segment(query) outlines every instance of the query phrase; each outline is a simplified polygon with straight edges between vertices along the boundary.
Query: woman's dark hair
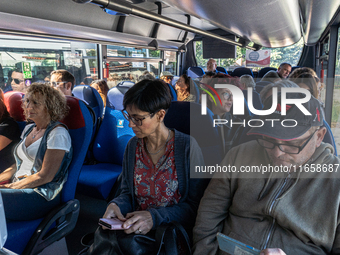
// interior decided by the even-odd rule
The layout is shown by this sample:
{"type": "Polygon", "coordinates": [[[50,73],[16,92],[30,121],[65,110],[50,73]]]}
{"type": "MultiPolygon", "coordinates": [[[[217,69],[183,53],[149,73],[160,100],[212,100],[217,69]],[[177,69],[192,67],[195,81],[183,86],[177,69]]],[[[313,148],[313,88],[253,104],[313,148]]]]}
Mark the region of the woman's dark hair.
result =
{"type": "Polygon", "coordinates": [[[161,80],[157,79],[158,80],[143,80],[137,83],[133,86],[125,93],[123,103],[124,109],[126,109],[128,105],[132,106],[133,105],[139,109],[143,111],[151,113],[155,113],[162,109],[166,110],[170,107],[171,103],[171,95],[169,86],[165,82],[161,80]]]}
{"type": "Polygon", "coordinates": [[[190,76],[189,78],[186,74],[182,74],[181,76],[184,80],[184,82],[187,86],[187,92],[190,92],[190,76]]]}
{"type": "Polygon", "coordinates": [[[7,108],[4,102],[4,94],[1,88],[0,90],[0,123],[5,119],[9,117],[10,116],[8,110],[7,112],[7,108]]]}

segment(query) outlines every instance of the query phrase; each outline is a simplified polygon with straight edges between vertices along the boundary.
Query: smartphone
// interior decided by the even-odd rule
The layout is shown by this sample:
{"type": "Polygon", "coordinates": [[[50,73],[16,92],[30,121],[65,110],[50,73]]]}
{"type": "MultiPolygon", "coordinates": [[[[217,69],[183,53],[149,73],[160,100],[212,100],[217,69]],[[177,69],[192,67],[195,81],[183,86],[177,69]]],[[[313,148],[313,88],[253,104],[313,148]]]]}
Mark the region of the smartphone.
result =
{"type": "Polygon", "coordinates": [[[122,226],[124,222],[120,220],[117,218],[100,218],[98,224],[107,228],[111,230],[123,230],[124,228],[122,226]]]}
{"type": "Polygon", "coordinates": [[[217,233],[217,236],[219,247],[221,250],[226,252],[230,254],[231,255],[259,255],[261,251],[251,246],[245,244],[220,233],[217,233]]]}

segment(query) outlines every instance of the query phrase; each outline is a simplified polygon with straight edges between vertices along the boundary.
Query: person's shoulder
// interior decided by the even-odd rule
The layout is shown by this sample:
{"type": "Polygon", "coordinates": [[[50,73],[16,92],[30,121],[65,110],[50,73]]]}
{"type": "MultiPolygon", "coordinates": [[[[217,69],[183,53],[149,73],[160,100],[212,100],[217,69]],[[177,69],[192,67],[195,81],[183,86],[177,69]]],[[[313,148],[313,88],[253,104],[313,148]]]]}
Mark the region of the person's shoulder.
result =
{"type": "Polygon", "coordinates": [[[198,144],[195,138],[187,134],[181,132],[175,129],[172,130],[175,132],[175,143],[183,143],[184,145],[193,146],[198,146],[198,144]]]}

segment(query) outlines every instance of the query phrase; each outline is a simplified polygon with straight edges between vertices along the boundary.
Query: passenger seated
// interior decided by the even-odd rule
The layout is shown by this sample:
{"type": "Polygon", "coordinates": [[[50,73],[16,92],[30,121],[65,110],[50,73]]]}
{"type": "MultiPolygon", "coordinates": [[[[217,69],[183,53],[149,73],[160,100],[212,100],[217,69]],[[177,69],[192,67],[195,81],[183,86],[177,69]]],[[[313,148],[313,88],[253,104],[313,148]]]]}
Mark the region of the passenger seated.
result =
{"type": "MultiPolygon", "coordinates": [[[[291,128],[276,124],[274,129],[268,121],[262,126],[253,127],[249,133],[258,135],[257,141],[252,141],[233,148],[221,163],[221,167],[230,165],[234,167],[235,172],[229,173],[216,174],[209,184],[201,201],[194,230],[194,254],[222,254],[218,249],[216,234],[220,232],[243,243],[261,250],[261,254],[272,255],[297,254],[301,255],[320,254],[340,254],[339,212],[340,200],[340,191],[339,174],[330,170],[339,165],[340,161],[333,153],[333,147],[322,142],[326,129],[322,127],[324,115],[320,102],[312,96],[310,101],[302,105],[312,114],[306,116],[294,105],[287,111],[287,115],[282,115],[277,111],[261,118],[265,119],[296,120],[298,124],[291,128]],[[269,166],[284,170],[260,172],[237,173],[239,169],[256,167],[269,166]],[[308,171],[309,167],[315,165],[328,165],[324,172],[308,171]]],[[[305,97],[301,94],[287,93],[297,99],[305,97]]],[[[264,106],[266,110],[271,107],[271,103],[264,106]]],[[[278,99],[280,105],[280,95],[278,99]]]]}
{"type": "Polygon", "coordinates": [[[175,88],[177,92],[177,101],[184,101],[195,102],[196,100],[196,96],[192,94],[189,93],[194,90],[194,88],[190,89],[193,85],[190,77],[189,78],[186,74],[182,74],[178,80],[177,80],[175,88]]]}
{"type": "Polygon", "coordinates": [[[13,153],[17,162],[0,174],[0,182],[9,181],[8,184],[0,185],[0,191],[2,195],[7,220],[30,220],[37,219],[42,217],[61,202],[60,193],[67,178],[67,170],[72,158],[71,139],[66,126],[59,122],[67,113],[66,99],[60,92],[45,84],[33,83],[28,89],[24,99],[23,107],[26,119],[34,122],[26,126],[21,136],[22,139],[13,153]]]}
{"type": "Polygon", "coordinates": [[[160,79],[169,84],[171,84],[172,79],[174,76],[171,72],[167,71],[165,71],[161,73],[160,78],[160,79]]]}
{"type": "Polygon", "coordinates": [[[72,91],[75,84],[75,79],[73,75],[69,71],[62,69],[58,69],[60,70],[55,70],[51,72],[50,85],[55,88],[61,91],[64,95],[71,96],[72,96],[72,91]]]}
{"type": "Polygon", "coordinates": [[[91,83],[91,87],[95,88],[98,92],[103,100],[104,106],[105,108],[106,104],[107,94],[109,90],[109,88],[105,80],[101,79],[102,80],[96,80],[91,83]]]}
{"type": "MultiPolygon", "coordinates": [[[[231,125],[232,122],[242,122],[242,120],[236,116],[231,113],[231,109],[233,105],[233,95],[229,89],[223,88],[215,88],[218,96],[213,92],[212,94],[214,98],[208,96],[207,105],[210,110],[214,113],[214,119],[223,119],[227,120],[227,123],[222,125],[217,125],[223,142],[224,148],[224,153],[227,153],[237,142],[242,132],[243,126],[241,125],[231,125]],[[219,96],[221,100],[221,103],[217,97],[219,96]]],[[[240,87],[240,82],[238,77],[234,77],[225,74],[219,73],[209,80],[205,79],[204,81],[208,81],[208,85],[213,88],[215,84],[230,84],[235,86],[240,87]]],[[[203,86],[205,85],[201,83],[203,86]]]]}
{"type": "Polygon", "coordinates": [[[0,173],[15,163],[15,160],[13,154],[13,150],[15,146],[20,140],[20,130],[18,125],[16,121],[12,118],[11,118],[4,102],[4,97],[3,92],[0,88],[0,173]]]}
{"type": "MultiPolygon", "coordinates": [[[[136,136],[129,141],[124,154],[121,187],[121,194],[110,202],[103,217],[108,218],[117,218],[123,221],[124,232],[118,231],[117,235],[118,241],[125,236],[135,233],[144,235],[148,234],[154,236],[154,231],[158,226],[175,221],[179,222],[187,231],[192,230],[196,216],[197,207],[205,188],[206,181],[190,178],[190,170],[194,171],[194,167],[191,163],[195,161],[195,165],[204,165],[202,153],[195,139],[176,130],[168,129],[163,122],[167,110],[171,103],[171,97],[168,85],[159,80],[143,80],[135,85],[126,92],[123,103],[124,107],[124,114],[136,136]]],[[[96,248],[96,238],[98,232],[109,231],[98,228],[95,236],[94,243],[90,248],[87,254],[98,254],[96,248]]],[[[110,249],[111,254],[120,254],[115,246],[110,249]]],[[[120,247],[128,250],[132,247],[120,247]]],[[[116,235],[110,235],[114,240],[116,235]]],[[[135,254],[133,250],[128,254],[135,254]]]]}
{"type": "Polygon", "coordinates": [[[292,69],[292,68],[291,64],[284,62],[285,63],[281,63],[277,71],[276,71],[278,75],[281,79],[286,79],[289,75],[292,69]]]}
{"type": "Polygon", "coordinates": [[[140,77],[139,75],[138,82],[143,80],[146,79],[151,80],[155,80],[154,74],[153,76],[149,71],[144,71],[142,75],[140,77]]]}

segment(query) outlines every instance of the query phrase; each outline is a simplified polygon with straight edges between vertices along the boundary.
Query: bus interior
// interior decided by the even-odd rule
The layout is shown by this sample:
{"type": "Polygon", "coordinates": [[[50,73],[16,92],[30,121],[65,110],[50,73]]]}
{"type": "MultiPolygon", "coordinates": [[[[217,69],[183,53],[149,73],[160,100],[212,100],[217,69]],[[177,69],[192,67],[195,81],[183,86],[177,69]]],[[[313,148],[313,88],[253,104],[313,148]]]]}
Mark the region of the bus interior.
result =
{"type": "MultiPolygon", "coordinates": [[[[320,101],[324,102],[325,120],[329,124],[334,146],[340,144],[340,0],[265,0],[261,1],[247,0],[238,1],[230,0],[161,0],[32,0],[28,1],[16,0],[1,0],[0,5],[0,87],[6,92],[11,81],[11,72],[25,63],[31,63],[31,76],[24,81],[29,83],[49,80],[51,71],[64,68],[75,76],[76,86],[85,85],[96,79],[106,79],[112,95],[115,88],[123,87],[124,92],[132,84],[136,83],[141,75],[147,70],[159,79],[163,72],[170,72],[176,79],[185,72],[195,80],[203,76],[209,58],[215,58],[221,71],[237,76],[237,70],[251,73],[255,80],[259,82],[262,68],[271,67],[276,70],[282,62],[288,62],[294,67],[309,67],[315,70],[323,85],[320,101]],[[247,65],[247,51],[258,51],[267,49],[270,54],[270,63],[265,66],[247,65]]],[[[68,227],[57,223],[57,227],[49,226],[44,237],[40,235],[45,226],[39,225],[43,221],[24,224],[24,230],[19,224],[8,226],[8,239],[20,239],[22,235],[29,236],[18,242],[7,242],[6,248],[18,254],[76,254],[84,248],[81,244],[81,236],[95,231],[98,225],[98,219],[104,214],[108,199],[112,197],[116,188],[115,184],[119,171],[105,189],[109,191],[95,195],[82,182],[73,196],[79,202],[75,215],[65,222],[68,227]]],[[[97,132],[105,119],[105,115],[109,110],[108,104],[106,109],[99,110],[97,132]]],[[[114,144],[105,150],[124,154],[124,147],[113,148],[114,144]]],[[[63,222],[67,217],[61,213],[63,222]]],[[[116,102],[108,100],[112,106],[116,102]]],[[[110,162],[118,165],[122,162],[110,162]]]]}

